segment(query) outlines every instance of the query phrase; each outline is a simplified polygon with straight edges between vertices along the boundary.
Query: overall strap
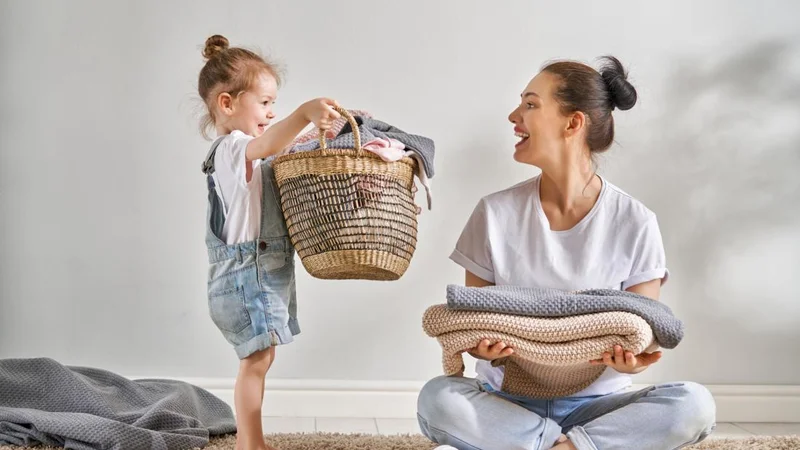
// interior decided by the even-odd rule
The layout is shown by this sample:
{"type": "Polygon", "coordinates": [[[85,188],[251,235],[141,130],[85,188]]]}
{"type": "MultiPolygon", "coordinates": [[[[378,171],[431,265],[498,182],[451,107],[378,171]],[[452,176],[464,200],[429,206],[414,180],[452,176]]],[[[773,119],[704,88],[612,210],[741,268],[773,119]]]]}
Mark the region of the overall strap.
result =
{"type": "Polygon", "coordinates": [[[214,164],[214,159],[216,151],[224,136],[221,136],[214,141],[208,154],[202,165],[202,171],[207,175],[208,199],[209,205],[207,221],[208,221],[207,240],[209,243],[213,242],[218,245],[222,244],[221,237],[226,215],[225,206],[217,192],[215,183],[212,175],[215,171],[214,164]]]}
{"type": "Polygon", "coordinates": [[[220,136],[213,142],[211,147],[206,158],[203,163],[201,169],[204,174],[209,175],[213,174],[215,170],[214,167],[214,160],[216,151],[221,142],[225,136],[220,136]]]}

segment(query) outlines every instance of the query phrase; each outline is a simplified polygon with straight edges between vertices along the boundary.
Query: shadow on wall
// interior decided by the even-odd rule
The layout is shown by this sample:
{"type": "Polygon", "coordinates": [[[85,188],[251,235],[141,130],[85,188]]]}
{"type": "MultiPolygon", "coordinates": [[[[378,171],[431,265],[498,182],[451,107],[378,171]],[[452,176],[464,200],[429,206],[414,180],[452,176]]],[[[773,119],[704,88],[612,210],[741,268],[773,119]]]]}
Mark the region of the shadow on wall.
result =
{"type": "MultiPolygon", "coordinates": [[[[800,46],[777,42],[765,42],[719,58],[697,58],[678,61],[665,87],[663,114],[642,128],[653,134],[637,136],[636,176],[644,181],[636,193],[657,208],[670,264],[677,279],[668,295],[679,311],[692,310],[686,333],[703,337],[699,344],[765,352],[765,347],[800,355],[800,309],[798,276],[800,272],[800,86],[800,46]]],[[[787,363],[800,370],[800,357],[787,363]]]]}

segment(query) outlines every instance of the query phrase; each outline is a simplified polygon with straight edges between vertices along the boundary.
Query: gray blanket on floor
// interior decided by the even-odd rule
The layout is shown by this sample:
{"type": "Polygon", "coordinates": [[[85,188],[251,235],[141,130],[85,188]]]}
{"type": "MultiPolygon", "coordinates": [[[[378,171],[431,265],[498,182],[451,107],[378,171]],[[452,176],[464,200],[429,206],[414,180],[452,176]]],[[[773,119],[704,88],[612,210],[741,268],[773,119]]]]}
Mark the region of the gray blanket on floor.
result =
{"type": "MultiPolygon", "coordinates": [[[[372,118],[358,116],[354,118],[358,124],[362,145],[376,138],[387,139],[391,138],[403,143],[407,150],[415,151],[421,157],[426,175],[430,178],[434,178],[434,162],[435,148],[434,141],[428,137],[406,133],[402,130],[386,123],[372,118]]],[[[348,122],[343,128],[337,137],[327,141],[327,147],[332,149],[343,148],[354,148],[355,144],[352,128],[348,122]]],[[[319,140],[313,140],[293,147],[290,152],[312,151],[318,149],[320,145],[319,140]]]]}
{"type": "Polygon", "coordinates": [[[668,349],[675,348],[683,338],[683,323],[674,316],[671,310],[667,305],[644,296],[624,291],[608,289],[598,289],[569,292],[551,289],[529,288],[514,286],[491,286],[482,288],[448,285],[447,290],[447,306],[454,310],[479,311],[536,317],[561,317],[604,312],[621,311],[635,314],[643,318],[650,326],[659,345],[668,349]]]}
{"type": "Polygon", "coordinates": [[[49,358],[0,360],[0,444],[23,446],[47,445],[76,449],[150,449],[158,450],[187,449],[206,446],[210,436],[232,433],[236,430],[235,420],[230,407],[224,402],[203,389],[183,382],[158,379],[131,380],[101,369],[65,366],[49,358]]]}

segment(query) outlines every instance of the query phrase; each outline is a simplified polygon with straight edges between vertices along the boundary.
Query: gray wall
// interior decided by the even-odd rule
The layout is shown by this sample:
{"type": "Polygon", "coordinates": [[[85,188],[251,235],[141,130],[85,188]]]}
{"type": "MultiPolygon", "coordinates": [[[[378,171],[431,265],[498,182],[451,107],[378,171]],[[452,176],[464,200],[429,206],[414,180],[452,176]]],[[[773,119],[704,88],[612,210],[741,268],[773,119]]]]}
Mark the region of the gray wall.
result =
{"type": "Polygon", "coordinates": [[[662,297],[687,323],[686,341],[636,381],[690,379],[707,383],[800,384],[800,305],[797,278],[800,273],[800,33],[796,32],[797,2],[572,2],[565,4],[525,1],[282,2],[240,1],[228,7],[217,1],[119,2],[5,0],[0,7],[0,357],[50,356],[66,363],[98,366],[130,375],[235,377],[238,362],[208,317],[204,290],[206,270],[204,243],[205,189],[199,166],[208,146],[197,133],[200,105],[195,91],[205,37],[222,32],[235,44],[256,46],[288,67],[287,83],[280,94],[278,113],[284,115],[307,98],[332,95],[348,108],[366,108],[383,120],[437,141],[435,209],[420,216],[420,246],[407,276],[395,283],[327,282],[310,278],[298,264],[299,310],[303,333],[294,344],[280,350],[271,378],[423,380],[440,373],[439,346],[422,333],[420,322],[425,307],[442,301],[446,283],[462,282],[462,270],[446,259],[477,199],[535,174],[534,169],[516,164],[511,157],[515,139],[506,118],[526,83],[548,58],[573,58],[589,61],[607,52],[618,56],[629,68],[641,99],[633,110],[617,114],[617,146],[600,160],[602,173],[659,214],[672,275],[662,297]]]}

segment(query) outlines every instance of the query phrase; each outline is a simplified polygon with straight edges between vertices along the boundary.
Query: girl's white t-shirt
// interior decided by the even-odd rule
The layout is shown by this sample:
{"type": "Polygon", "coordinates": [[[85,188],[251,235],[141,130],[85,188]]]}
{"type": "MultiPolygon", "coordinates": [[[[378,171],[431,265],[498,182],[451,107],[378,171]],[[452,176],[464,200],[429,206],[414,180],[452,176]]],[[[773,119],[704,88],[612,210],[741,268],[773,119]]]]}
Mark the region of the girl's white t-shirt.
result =
{"type": "MultiPolygon", "coordinates": [[[[539,190],[541,174],[531,179],[481,199],[468,221],[450,257],[455,262],[482,279],[495,284],[558,289],[568,291],[594,288],[623,289],[658,278],[663,285],[669,276],[661,234],[655,214],[638,201],[601,177],[602,185],[596,204],[582,220],[569,230],[552,231],[542,208],[539,190]]],[[[606,395],[631,386],[631,377],[607,367],[601,377],[588,387],[572,396],[606,395]]],[[[479,378],[500,390],[503,378],[503,367],[492,367],[488,361],[479,360],[475,368],[479,378]]]]}
{"type": "Polygon", "coordinates": [[[214,170],[213,177],[215,182],[217,195],[222,199],[225,218],[221,239],[229,245],[255,240],[259,236],[261,215],[262,178],[260,167],[261,160],[251,161],[246,161],[246,149],[249,142],[255,138],[240,131],[236,130],[225,136],[218,145],[214,158],[214,170]],[[247,165],[251,166],[250,179],[247,179],[247,165]]]}

